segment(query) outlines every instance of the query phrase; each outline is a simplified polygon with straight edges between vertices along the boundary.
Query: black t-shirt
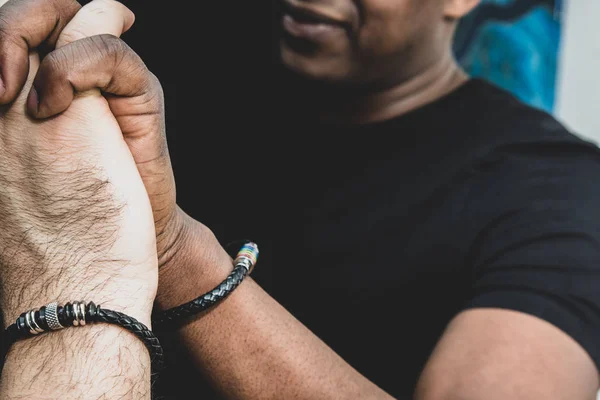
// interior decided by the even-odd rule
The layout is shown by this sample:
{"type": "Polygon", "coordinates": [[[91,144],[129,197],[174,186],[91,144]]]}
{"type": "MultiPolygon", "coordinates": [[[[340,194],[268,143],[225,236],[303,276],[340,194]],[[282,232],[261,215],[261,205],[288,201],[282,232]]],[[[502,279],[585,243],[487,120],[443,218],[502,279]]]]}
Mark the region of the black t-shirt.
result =
{"type": "Polygon", "coordinates": [[[549,115],[525,106],[503,91],[481,80],[471,80],[454,92],[422,108],[394,120],[352,128],[317,125],[305,126],[296,121],[281,126],[274,139],[260,142],[259,135],[231,152],[233,159],[242,152],[241,147],[262,142],[251,165],[219,166],[220,176],[180,178],[179,188],[203,182],[203,197],[192,197],[191,190],[181,198],[184,207],[215,231],[222,243],[241,238],[253,238],[262,249],[254,277],[260,285],[351,365],[381,388],[398,398],[410,398],[419,375],[448,322],[461,311],[476,307],[500,307],[534,315],[556,325],[582,345],[599,366],[600,360],[600,192],[600,154],[595,146],[572,135],[549,115]]]}

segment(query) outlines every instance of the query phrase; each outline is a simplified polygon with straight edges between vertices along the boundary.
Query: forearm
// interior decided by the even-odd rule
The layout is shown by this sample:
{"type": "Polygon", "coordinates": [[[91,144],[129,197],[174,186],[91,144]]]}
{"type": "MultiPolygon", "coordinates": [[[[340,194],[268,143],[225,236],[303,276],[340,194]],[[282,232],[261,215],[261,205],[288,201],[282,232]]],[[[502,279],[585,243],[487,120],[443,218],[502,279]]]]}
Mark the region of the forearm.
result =
{"type": "MultiPolygon", "coordinates": [[[[390,397],[355,370],[298,321],[254,282],[248,278],[231,296],[210,311],[181,329],[179,333],[182,345],[186,346],[196,364],[216,388],[228,398],[243,399],[267,399],[271,398],[302,399],[324,398],[331,399],[386,399],[390,397]]],[[[185,259],[186,265],[179,269],[170,264],[169,269],[162,274],[158,300],[161,308],[171,308],[211,289],[231,271],[232,263],[224,252],[219,255],[207,255],[205,247],[200,244],[207,242],[206,238],[197,237],[196,253],[192,252],[185,259]],[[212,270],[206,263],[219,265],[212,270]]]]}

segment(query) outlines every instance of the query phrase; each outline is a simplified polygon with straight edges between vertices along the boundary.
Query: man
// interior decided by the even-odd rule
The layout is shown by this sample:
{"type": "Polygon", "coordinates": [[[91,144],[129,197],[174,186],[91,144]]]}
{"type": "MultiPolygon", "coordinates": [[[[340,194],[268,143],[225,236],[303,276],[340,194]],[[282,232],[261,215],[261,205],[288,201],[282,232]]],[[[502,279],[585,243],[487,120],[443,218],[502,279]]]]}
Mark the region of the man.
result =
{"type": "MultiPolygon", "coordinates": [[[[596,333],[600,324],[597,310],[598,220],[595,205],[599,192],[591,183],[598,175],[597,149],[571,136],[547,116],[516,103],[511,97],[479,81],[468,81],[452,61],[448,44],[456,22],[476,2],[443,0],[391,2],[299,2],[286,5],[282,22],[286,33],[281,45],[283,63],[300,77],[307,94],[316,89],[319,96],[292,98],[303,107],[311,129],[344,136],[343,144],[320,140],[299,171],[292,151],[266,158],[287,164],[255,166],[259,173],[287,166],[287,181],[253,184],[255,197],[238,194],[229,204],[239,206],[226,211],[259,242],[266,238],[257,274],[277,267],[268,286],[273,298],[252,281],[244,282],[228,300],[178,331],[179,338],[205,377],[227,398],[348,398],[485,399],[592,398],[598,386],[596,333]],[[321,124],[315,125],[313,114],[319,110],[321,124]],[[300,321],[274,301],[278,298],[300,321]]],[[[122,107],[111,107],[130,146],[153,205],[158,236],[159,283],[157,305],[162,309],[178,305],[212,288],[231,271],[231,261],[210,232],[176,208],[168,160],[161,139],[156,103],[129,102],[122,107]]],[[[102,87],[104,92],[132,97],[133,89],[90,77],[91,66],[116,72],[118,63],[102,63],[94,56],[91,63],[46,63],[35,86],[38,100],[30,102],[29,111],[40,119],[68,110],[72,91],[102,87]]],[[[13,54],[15,41],[5,41],[1,53],[15,57],[12,66],[3,66],[2,76],[9,77],[23,55],[13,54]]],[[[104,55],[133,61],[128,49],[113,44],[104,55]]],[[[217,201],[232,197],[232,191],[220,193],[203,187],[217,201]]],[[[6,102],[19,85],[6,79],[6,102]]],[[[138,67],[132,77],[148,73],[138,67]]]]}

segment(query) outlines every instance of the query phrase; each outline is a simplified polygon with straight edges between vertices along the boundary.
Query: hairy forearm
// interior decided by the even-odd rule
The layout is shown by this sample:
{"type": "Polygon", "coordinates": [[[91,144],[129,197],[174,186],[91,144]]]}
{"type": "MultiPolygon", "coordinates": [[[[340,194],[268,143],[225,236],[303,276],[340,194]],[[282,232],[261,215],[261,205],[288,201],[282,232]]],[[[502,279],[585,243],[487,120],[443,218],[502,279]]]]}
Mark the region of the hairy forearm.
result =
{"type": "Polygon", "coordinates": [[[128,332],[116,326],[98,324],[79,328],[71,328],[18,342],[14,344],[8,354],[0,382],[0,399],[150,399],[150,359],[148,353],[141,341],[128,332]]]}
{"type": "MultiPolygon", "coordinates": [[[[150,399],[150,355],[142,342],[132,334],[118,326],[101,323],[89,323],[84,326],[67,328],[20,340],[10,347],[0,379],[0,399],[150,399]]],[[[152,298],[152,291],[146,288],[145,283],[107,278],[98,279],[98,274],[86,275],[86,270],[73,268],[66,276],[58,277],[53,274],[41,274],[30,286],[38,290],[15,289],[9,290],[3,289],[2,306],[5,327],[13,323],[21,313],[40,307],[54,301],[64,304],[77,300],[88,302],[92,301],[104,308],[123,312],[149,326],[152,298]],[[56,290],[41,290],[41,287],[56,287],[56,290]]]]}
{"type": "MultiPolygon", "coordinates": [[[[301,399],[316,398],[339,399],[386,399],[391,397],[363,377],[297,320],[254,282],[248,278],[229,298],[215,308],[181,329],[179,333],[182,344],[187,347],[194,361],[211,382],[227,399],[301,399]]],[[[180,269],[171,264],[161,275],[161,287],[158,298],[159,306],[164,309],[176,306],[212,288],[232,270],[232,264],[226,255],[207,255],[206,246],[197,245],[196,250],[178,262],[185,263],[180,269]],[[213,269],[208,264],[218,265],[213,269]]],[[[196,237],[199,243],[206,243],[206,238],[196,237]]]]}

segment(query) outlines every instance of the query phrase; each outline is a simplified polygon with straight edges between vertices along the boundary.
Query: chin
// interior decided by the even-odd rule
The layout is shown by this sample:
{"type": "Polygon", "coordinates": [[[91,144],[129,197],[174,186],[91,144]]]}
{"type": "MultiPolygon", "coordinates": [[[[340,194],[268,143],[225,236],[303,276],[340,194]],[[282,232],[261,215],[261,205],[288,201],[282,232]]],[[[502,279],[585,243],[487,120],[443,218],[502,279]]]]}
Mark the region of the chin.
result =
{"type": "Polygon", "coordinates": [[[348,75],[346,64],[330,58],[324,59],[315,54],[303,54],[282,44],[281,49],[281,62],[284,67],[296,75],[304,79],[312,81],[335,85],[345,85],[350,81],[348,75]]]}

